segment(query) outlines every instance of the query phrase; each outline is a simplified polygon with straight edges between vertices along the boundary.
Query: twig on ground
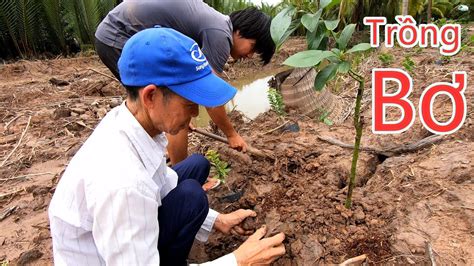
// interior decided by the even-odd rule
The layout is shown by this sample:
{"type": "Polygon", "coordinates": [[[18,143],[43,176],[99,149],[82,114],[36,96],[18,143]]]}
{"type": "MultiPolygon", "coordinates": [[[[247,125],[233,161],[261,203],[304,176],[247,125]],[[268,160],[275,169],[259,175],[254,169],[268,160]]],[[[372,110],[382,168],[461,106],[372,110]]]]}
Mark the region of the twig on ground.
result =
{"type": "Polygon", "coordinates": [[[101,72],[92,68],[88,68],[88,70],[89,70],[104,76],[116,81],[120,83],[120,81],[116,78],[107,74],[101,72]]]}
{"type": "Polygon", "coordinates": [[[16,116],[8,122],[6,124],[4,129],[6,133],[7,130],[8,131],[10,124],[14,122],[16,120],[24,114],[20,114],[16,116]]]}
{"type": "Polygon", "coordinates": [[[402,255],[391,256],[387,258],[377,261],[376,261],[372,263],[376,265],[390,260],[402,257],[415,258],[426,258],[423,256],[416,255],[410,254],[400,254],[402,255]]]}
{"type": "Polygon", "coordinates": [[[430,261],[432,266],[436,266],[436,262],[434,256],[432,247],[430,243],[431,242],[426,241],[425,243],[426,251],[428,257],[430,261]]]}
{"type": "Polygon", "coordinates": [[[263,133],[261,134],[264,135],[269,134],[283,127],[289,122],[291,121],[289,120],[286,121],[277,127],[263,133]]]}
{"type": "Polygon", "coordinates": [[[20,192],[25,191],[25,188],[21,188],[11,192],[3,194],[0,195],[0,200],[2,200],[10,196],[14,196],[20,192]]]}
{"type": "Polygon", "coordinates": [[[38,224],[36,225],[32,225],[31,227],[39,229],[45,229],[49,230],[50,228],[48,224],[45,226],[43,226],[38,224]]]}
{"type": "Polygon", "coordinates": [[[433,193],[431,194],[426,196],[425,199],[433,197],[437,197],[438,196],[447,190],[446,188],[441,188],[441,189],[436,192],[438,193],[433,193]]]}
{"type": "Polygon", "coordinates": [[[5,211],[0,214],[0,221],[2,221],[13,213],[18,207],[18,206],[14,205],[16,206],[11,206],[11,207],[6,209],[5,211]]]}
{"type": "Polygon", "coordinates": [[[461,206],[460,208],[471,210],[473,210],[474,212],[474,208],[466,206],[461,206]]]}
{"type": "MultiPolygon", "coordinates": [[[[384,150],[371,147],[360,147],[360,150],[372,153],[383,155],[387,157],[391,157],[399,154],[412,152],[420,150],[430,145],[437,143],[443,139],[443,135],[432,135],[414,143],[413,143],[395,148],[383,149],[384,150]]],[[[330,137],[324,136],[316,136],[321,140],[329,143],[335,145],[339,146],[343,148],[353,149],[354,144],[348,144],[336,139],[330,137]]]]}
{"type": "Polygon", "coordinates": [[[43,173],[38,173],[22,175],[14,177],[8,178],[2,178],[1,177],[0,182],[4,182],[17,179],[21,179],[26,178],[26,179],[33,176],[39,176],[49,174],[54,174],[50,172],[45,172],[43,173]]]}
{"type": "Polygon", "coordinates": [[[340,264],[339,265],[339,266],[343,266],[350,265],[356,263],[361,263],[367,259],[367,255],[365,254],[359,256],[352,258],[351,258],[345,261],[340,264]]]}
{"type": "Polygon", "coordinates": [[[14,148],[6,157],[1,164],[0,167],[3,167],[8,160],[11,156],[16,150],[20,145],[30,125],[31,120],[32,116],[29,116],[29,118],[27,124],[27,125],[23,131],[21,136],[20,139],[17,144],[14,148]]]}
{"type": "Polygon", "coordinates": [[[231,80],[231,79],[226,72],[227,71],[223,71],[222,74],[224,74],[229,81],[231,80]]]}

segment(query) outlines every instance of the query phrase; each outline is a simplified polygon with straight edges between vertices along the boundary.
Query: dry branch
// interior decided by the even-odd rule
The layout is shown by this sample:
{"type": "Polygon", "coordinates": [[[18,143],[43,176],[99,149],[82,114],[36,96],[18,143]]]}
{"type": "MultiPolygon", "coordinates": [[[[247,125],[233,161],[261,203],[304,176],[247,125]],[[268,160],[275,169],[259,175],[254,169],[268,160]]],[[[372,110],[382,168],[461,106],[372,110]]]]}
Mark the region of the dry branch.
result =
{"type": "Polygon", "coordinates": [[[434,256],[432,247],[430,243],[431,242],[425,242],[426,252],[428,257],[430,261],[432,266],[436,266],[436,262],[434,256]]]}
{"type": "Polygon", "coordinates": [[[118,82],[120,81],[116,78],[107,74],[101,72],[92,68],[88,68],[88,70],[89,70],[104,76],[116,81],[118,82]]]}
{"type": "Polygon", "coordinates": [[[0,167],[3,167],[7,161],[16,150],[18,148],[22,141],[30,125],[31,120],[32,116],[29,116],[29,118],[27,124],[27,125],[23,131],[21,136],[20,139],[17,144],[14,148],[6,157],[1,164],[0,167]]]}
{"type": "Polygon", "coordinates": [[[13,206],[7,209],[3,212],[0,215],[0,221],[2,221],[13,213],[18,207],[18,206],[14,205],[16,206],[13,206]]]}
{"type": "MultiPolygon", "coordinates": [[[[213,139],[221,142],[224,143],[228,144],[228,140],[225,138],[198,128],[193,128],[192,131],[213,139]]],[[[272,157],[264,152],[249,145],[247,147],[247,152],[258,157],[272,159],[272,157]]]]}
{"type": "Polygon", "coordinates": [[[21,114],[16,116],[8,122],[6,123],[5,128],[5,132],[7,132],[11,123],[12,123],[24,114],[21,114]]]}
{"type": "Polygon", "coordinates": [[[2,200],[8,197],[13,196],[14,196],[19,193],[23,191],[26,191],[24,190],[26,189],[22,188],[11,192],[3,194],[0,195],[0,200],[2,200]]]}
{"type": "Polygon", "coordinates": [[[290,123],[290,120],[288,120],[286,121],[280,125],[275,128],[272,129],[267,131],[262,134],[263,135],[269,134],[279,129],[284,127],[289,121],[290,123]]]}
{"type": "Polygon", "coordinates": [[[43,173],[38,173],[22,175],[9,178],[2,178],[1,177],[0,182],[4,182],[12,180],[21,179],[26,179],[33,176],[38,176],[50,174],[54,174],[50,172],[45,172],[43,173]]]}
{"type": "MultiPolygon", "coordinates": [[[[420,150],[428,146],[436,143],[442,140],[443,136],[436,135],[432,135],[413,143],[393,148],[385,149],[379,149],[371,147],[360,147],[360,150],[368,152],[386,156],[386,157],[390,157],[405,153],[408,153],[420,150]]],[[[326,136],[318,136],[318,139],[343,148],[353,149],[355,145],[345,143],[339,140],[326,136]]]]}

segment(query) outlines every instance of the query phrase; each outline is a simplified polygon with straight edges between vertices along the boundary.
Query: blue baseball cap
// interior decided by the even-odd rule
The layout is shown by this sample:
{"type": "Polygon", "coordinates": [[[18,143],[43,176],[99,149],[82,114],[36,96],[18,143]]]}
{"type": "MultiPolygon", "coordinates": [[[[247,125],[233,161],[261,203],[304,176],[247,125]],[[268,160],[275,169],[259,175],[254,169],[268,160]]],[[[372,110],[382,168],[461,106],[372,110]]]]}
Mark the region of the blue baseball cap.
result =
{"type": "Polygon", "coordinates": [[[236,89],[220,78],[213,73],[206,58],[195,41],[179,32],[170,28],[156,27],[143,30],[132,36],[126,43],[122,51],[118,64],[121,81],[124,85],[141,87],[153,84],[157,86],[165,86],[177,94],[186,99],[197,104],[207,107],[214,107],[223,105],[233,98],[237,91],[236,89]]]}

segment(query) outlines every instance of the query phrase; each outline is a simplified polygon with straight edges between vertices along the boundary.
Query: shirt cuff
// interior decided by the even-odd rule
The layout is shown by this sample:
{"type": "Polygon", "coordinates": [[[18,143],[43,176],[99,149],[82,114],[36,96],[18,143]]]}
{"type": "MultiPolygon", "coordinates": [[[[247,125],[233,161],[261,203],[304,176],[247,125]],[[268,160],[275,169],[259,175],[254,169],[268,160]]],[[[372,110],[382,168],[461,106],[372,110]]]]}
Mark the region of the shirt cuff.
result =
{"type": "Polygon", "coordinates": [[[218,212],[212,209],[209,209],[208,215],[202,225],[195,238],[199,241],[202,242],[206,242],[213,228],[214,223],[216,219],[219,214],[218,212]]]}
{"type": "Polygon", "coordinates": [[[238,266],[238,264],[235,255],[232,253],[231,253],[212,261],[200,264],[190,264],[193,265],[198,265],[207,266],[216,265],[222,266],[220,265],[231,266],[238,266]]]}

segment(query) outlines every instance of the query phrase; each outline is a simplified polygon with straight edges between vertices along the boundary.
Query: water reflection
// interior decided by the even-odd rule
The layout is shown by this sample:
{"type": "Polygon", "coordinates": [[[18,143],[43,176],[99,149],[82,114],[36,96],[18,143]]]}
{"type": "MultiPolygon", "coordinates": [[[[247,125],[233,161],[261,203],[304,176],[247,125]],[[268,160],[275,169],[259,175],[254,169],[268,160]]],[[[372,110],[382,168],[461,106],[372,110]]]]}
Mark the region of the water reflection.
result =
{"type": "MultiPolygon", "coordinates": [[[[228,112],[235,109],[243,113],[247,118],[254,119],[259,114],[269,110],[270,106],[267,95],[269,87],[268,86],[268,82],[272,77],[274,75],[270,75],[253,81],[254,82],[246,83],[242,80],[231,83],[238,89],[237,95],[226,105],[226,109],[228,112]]],[[[205,108],[201,106],[199,116],[192,120],[194,124],[199,127],[204,127],[208,125],[210,118],[205,108]]]]}
{"type": "Polygon", "coordinates": [[[228,111],[235,109],[242,112],[246,116],[251,119],[253,119],[259,114],[269,110],[270,106],[269,101],[267,96],[268,90],[268,82],[272,76],[268,76],[257,80],[247,85],[244,85],[238,92],[234,98],[225,106],[228,111]]]}

